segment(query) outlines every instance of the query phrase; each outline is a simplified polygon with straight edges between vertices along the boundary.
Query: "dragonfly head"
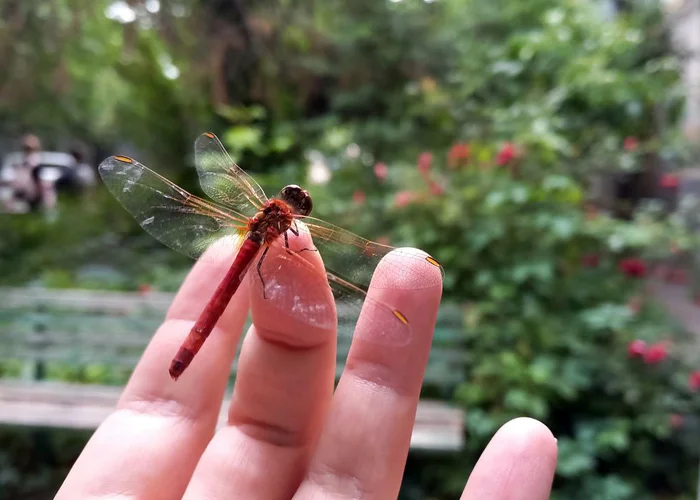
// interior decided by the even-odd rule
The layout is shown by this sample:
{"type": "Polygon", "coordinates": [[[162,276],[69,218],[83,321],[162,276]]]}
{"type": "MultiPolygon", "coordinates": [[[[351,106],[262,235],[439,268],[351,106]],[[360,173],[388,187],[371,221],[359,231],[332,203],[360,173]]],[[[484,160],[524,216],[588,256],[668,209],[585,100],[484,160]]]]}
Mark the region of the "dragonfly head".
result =
{"type": "Polygon", "coordinates": [[[299,186],[297,185],[289,185],[280,190],[279,198],[287,203],[292,209],[296,215],[305,216],[309,215],[312,212],[313,204],[310,194],[299,186]]]}

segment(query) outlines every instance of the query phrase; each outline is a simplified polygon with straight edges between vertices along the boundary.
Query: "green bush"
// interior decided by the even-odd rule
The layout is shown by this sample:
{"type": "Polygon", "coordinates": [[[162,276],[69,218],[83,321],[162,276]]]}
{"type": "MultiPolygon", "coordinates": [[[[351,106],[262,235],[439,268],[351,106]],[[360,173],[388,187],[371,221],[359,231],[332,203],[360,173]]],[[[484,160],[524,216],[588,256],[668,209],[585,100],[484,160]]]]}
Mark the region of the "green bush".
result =
{"type": "Polygon", "coordinates": [[[586,207],[582,188],[573,177],[538,168],[541,159],[510,145],[503,146],[461,145],[462,157],[455,162],[455,148],[451,151],[452,167],[428,163],[423,155],[415,172],[398,167],[411,189],[394,196],[388,223],[397,229],[383,233],[393,242],[423,247],[438,259],[446,269],[445,297],[463,303],[467,378],[455,391],[453,400],[466,409],[467,447],[462,462],[428,468],[442,481],[426,480],[438,492],[441,485],[458,485],[498,427],[512,418],[525,415],[540,419],[550,427],[559,441],[559,459],[555,487],[557,498],[652,498],[654,494],[680,499],[696,479],[698,450],[687,443],[698,443],[694,422],[700,403],[687,386],[693,360],[683,353],[697,345],[656,306],[645,284],[656,259],[674,245],[692,245],[684,228],[659,217],[643,215],[629,222],[592,214],[586,207]]]}
{"type": "Polygon", "coordinates": [[[29,283],[55,288],[84,288],[108,290],[136,290],[141,284],[148,283],[164,290],[175,290],[184,276],[180,270],[192,265],[190,260],[168,249],[143,233],[135,221],[106,190],[100,189],[88,199],[62,201],[56,213],[48,214],[0,215],[0,286],[18,286],[29,283]]]}

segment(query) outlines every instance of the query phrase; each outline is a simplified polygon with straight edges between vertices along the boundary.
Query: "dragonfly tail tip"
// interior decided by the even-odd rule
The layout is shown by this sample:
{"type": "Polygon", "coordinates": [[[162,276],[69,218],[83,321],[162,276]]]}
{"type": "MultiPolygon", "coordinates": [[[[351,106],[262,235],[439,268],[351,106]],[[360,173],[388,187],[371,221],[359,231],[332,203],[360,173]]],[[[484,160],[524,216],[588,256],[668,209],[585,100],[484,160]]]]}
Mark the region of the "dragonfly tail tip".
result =
{"type": "Polygon", "coordinates": [[[180,376],[183,372],[185,368],[185,364],[177,360],[173,360],[169,369],[169,374],[173,381],[177,381],[180,376]]]}

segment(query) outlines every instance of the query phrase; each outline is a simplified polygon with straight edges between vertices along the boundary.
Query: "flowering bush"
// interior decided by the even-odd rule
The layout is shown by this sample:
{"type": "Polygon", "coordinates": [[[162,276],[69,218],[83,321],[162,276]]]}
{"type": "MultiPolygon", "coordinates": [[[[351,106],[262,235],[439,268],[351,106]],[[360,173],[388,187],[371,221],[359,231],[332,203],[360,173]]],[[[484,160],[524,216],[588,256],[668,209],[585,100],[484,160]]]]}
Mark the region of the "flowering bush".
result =
{"type": "MultiPolygon", "coordinates": [[[[452,399],[467,410],[467,449],[461,460],[429,468],[424,477],[433,497],[455,497],[467,471],[499,425],[514,416],[529,415],[545,421],[559,439],[559,463],[554,497],[620,499],[662,496],[676,499],[695,484],[697,448],[693,445],[699,383],[692,374],[700,365],[686,360],[685,335],[657,307],[644,286],[665,252],[687,236],[662,217],[639,213],[633,221],[613,220],[585,201],[586,184],[592,171],[637,171],[658,152],[674,157],[662,132],[654,127],[661,106],[671,124],[678,115],[678,68],[665,47],[660,14],[637,4],[613,19],[604,19],[595,2],[508,1],[496,2],[418,2],[388,2],[396,12],[415,12],[427,5],[444,15],[437,39],[421,30],[421,44],[438,43],[444,58],[409,66],[410,81],[402,82],[382,100],[367,100],[354,84],[340,85],[332,100],[343,113],[362,108],[368,113],[326,128],[316,149],[322,150],[334,178],[313,193],[319,215],[369,237],[425,248],[446,268],[445,301],[461,304],[467,379],[453,390],[452,399]],[[367,195],[362,206],[351,203],[356,188],[367,195]]],[[[363,52],[357,74],[371,74],[373,81],[381,81],[385,60],[367,61],[363,52]]],[[[658,180],[663,189],[678,188],[678,177],[670,171],[658,180]]],[[[384,26],[410,26],[393,22],[366,30],[393,33],[384,26]]],[[[343,32],[343,48],[351,36],[343,32]]]]}
{"type": "MultiPolygon", "coordinates": [[[[570,175],[543,167],[544,159],[515,142],[456,142],[449,148],[418,152],[413,163],[387,162],[383,176],[377,177],[371,169],[356,164],[348,169],[367,169],[367,178],[358,177],[367,198],[364,207],[344,214],[345,224],[359,232],[397,244],[420,246],[440,260],[446,270],[445,301],[462,304],[468,379],[455,388],[453,400],[467,411],[467,452],[454,467],[428,467],[425,480],[433,484],[458,484],[497,428],[510,418],[526,414],[544,421],[560,440],[556,498],[642,498],[650,492],[663,492],[673,499],[689,488],[696,476],[697,449],[692,446],[700,400],[700,360],[688,360],[687,334],[669,320],[650,295],[646,279],[660,270],[659,258],[679,252],[686,230],[659,216],[639,214],[633,221],[613,220],[586,202],[582,186],[570,175]]],[[[328,192],[340,193],[346,174],[340,169],[328,192]]],[[[352,190],[348,186],[346,200],[352,200],[352,190]]],[[[320,202],[321,211],[334,204],[320,202]]]]}
{"type": "Polygon", "coordinates": [[[691,394],[700,389],[700,376],[683,354],[688,340],[684,332],[672,325],[650,296],[645,280],[658,259],[658,248],[673,248],[681,229],[659,219],[641,217],[631,222],[615,220],[600,214],[591,215],[580,186],[568,175],[538,171],[537,158],[514,154],[518,146],[508,145],[469,144],[468,149],[482,151],[480,163],[456,154],[454,145],[446,155],[434,154],[430,169],[425,168],[427,153],[423,153],[414,168],[418,175],[404,174],[410,180],[396,196],[391,213],[397,218],[396,230],[389,234],[393,244],[409,243],[429,250],[446,268],[446,296],[462,301],[468,379],[456,388],[454,399],[467,410],[467,461],[471,465],[497,428],[510,418],[527,414],[548,424],[559,440],[557,492],[564,498],[642,498],[652,492],[680,495],[695,480],[697,451],[684,443],[694,442],[695,417],[700,399],[691,394]],[[447,186],[444,192],[431,194],[434,181],[447,186]],[[410,226],[397,223],[410,218],[410,226]]]}
{"type": "Polygon", "coordinates": [[[622,260],[621,259],[619,266],[621,271],[627,276],[632,277],[640,278],[646,276],[646,264],[641,259],[635,258],[627,258],[622,260]]]}

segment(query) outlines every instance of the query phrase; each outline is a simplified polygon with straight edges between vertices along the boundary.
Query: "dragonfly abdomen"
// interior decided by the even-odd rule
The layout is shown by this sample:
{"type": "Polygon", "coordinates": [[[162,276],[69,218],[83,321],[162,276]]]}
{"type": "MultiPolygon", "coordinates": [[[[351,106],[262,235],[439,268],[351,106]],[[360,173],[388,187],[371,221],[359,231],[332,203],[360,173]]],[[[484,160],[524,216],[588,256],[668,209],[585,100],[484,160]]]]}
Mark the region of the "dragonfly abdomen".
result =
{"type": "Polygon", "coordinates": [[[187,337],[171,362],[169,372],[172,379],[177,380],[194,358],[213,329],[240,285],[248,267],[255,257],[262,243],[258,235],[254,233],[249,235],[241,246],[231,266],[195,324],[190,331],[187,337]]]}

